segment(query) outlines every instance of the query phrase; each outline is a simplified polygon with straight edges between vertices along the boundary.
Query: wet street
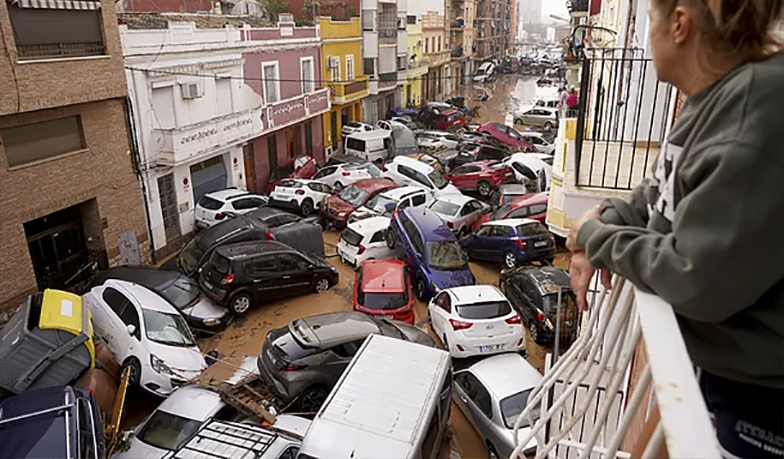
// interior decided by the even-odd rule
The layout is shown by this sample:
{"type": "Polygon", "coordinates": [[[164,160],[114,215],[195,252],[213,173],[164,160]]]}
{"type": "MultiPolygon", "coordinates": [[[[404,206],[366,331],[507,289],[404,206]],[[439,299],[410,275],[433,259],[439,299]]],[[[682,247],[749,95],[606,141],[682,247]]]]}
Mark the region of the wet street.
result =
{"type": "Polygon", "coordinates": [[[466,97],[466,107],[480,106],[479,116],[474,118],[473,123],[483,123],[488,121],[505,122],[507,115],[517,113],[519,108],[525,104],[534,102],[537,88],[536,77],[524,77],[516,75],[501,75],[494,82],[483,84],[473,84],[462,88],[455,93],[466,97]],[[483,94],[487,95],[488,99],[480,103],[477,98],[483,94]]]}

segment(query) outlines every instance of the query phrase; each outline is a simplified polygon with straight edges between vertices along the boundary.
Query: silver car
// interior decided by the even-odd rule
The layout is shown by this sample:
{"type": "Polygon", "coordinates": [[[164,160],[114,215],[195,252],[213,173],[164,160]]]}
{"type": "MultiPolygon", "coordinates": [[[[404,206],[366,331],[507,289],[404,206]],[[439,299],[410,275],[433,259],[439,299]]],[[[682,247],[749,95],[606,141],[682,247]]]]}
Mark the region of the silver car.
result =
{"type": "Polygon", "coordinates": [[[439,197],[430,205],[430,209],[434,211],[444,222],[450,230],[458,236],[458,238],[466,236],[470,233],[473,225],[480,217],[491,210],[490,206],[481,202],[476,199],[460,194],[450,194],[439,197]]]}
{"type": "MultiPolygon", "coordinates": [[[[514,424],[527,405],[529,393],[542,378],[540,373],[520,355],[516,353],[506,353],[485,358],[454,373],[452,398],[488,447],[488,454],[491,459],[509,458],[514,449],[513,434],[514,424]]],[[[528,423],[524,421],[519,432],[519,439],[524,439],[530,431],[528,423]]],[[[532,439],[523,451],[529,453],[536,448],[536,440],[532,439]]],[[[535,421],[538,416],[538,411],[532,414],[535,421]]]]}
{"type": "Polygon", "coordinates": [[[530,127],[538,127],[543,128],[545,131],[549,131],[558,126],[558,113],[557,109],[553,109],[541,107],[534,107],[515,117],[514,122],[517,124],[523,124],[530,127]]]}

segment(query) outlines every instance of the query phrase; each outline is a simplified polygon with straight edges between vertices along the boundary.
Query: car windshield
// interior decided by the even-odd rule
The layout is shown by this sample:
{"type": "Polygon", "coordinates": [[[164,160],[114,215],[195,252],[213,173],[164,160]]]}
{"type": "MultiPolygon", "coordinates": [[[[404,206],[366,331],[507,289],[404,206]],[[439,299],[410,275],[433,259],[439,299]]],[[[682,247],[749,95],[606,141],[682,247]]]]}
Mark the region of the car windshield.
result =
{"type": "Polygon", "coordinates": [[[144,426],[138,435],[138,439],[147,444],[156,448],[172,451],[178,450],[196,434],[201,426],[201,422],[174,415],[160,410],[156,410],[144,426]]]}
{"type": "Polygon", "coordinates": [[[182,267],[188,272],[193,272],[204,253],[204,250],[199,243],[201,239],[197,237],[188,242],[180,253],[179,260],[182,267]]]}
{"type": "Polygon", "coordinates": [[[200,291],[197,283],[191,279],[187,278],[183,276],[159,292],[162,296],[176,308],[181,310],[187,307],[197,300],[200,296],[200,291]]]}
{"type": "Polygon", "coordinates": [[[460,317],[467,319],[479,320],[486,319],[491,319],[505,316],[511,313],[511,307],[508,301],[495,301],[491,302],[487,302],[459,305],[457,307],[457,312],[460,317]]]}
{"type": "Polygon", "coordinates": [[[345,188],[340,192],[339,196],[341,199],[355,207],[359,207],[365,200],[368,195],[368,192],[354,185],[345,188]]]}
{"type": "Polygon", "coordinates": [[[496,210],[492,215],[491,220],[500,220],[502,219],[511,212],[512,208],[512,207],[511,203],[507,203],[496,210]]]}
{"type": "Polygon", "coordinates": [[[440,242],[429,242],[427,245],[429,265],[433,268],[440,270],[457,270],[466,267],[466,260],[465,255],[461,247],[457,241],[442,241],[440,242]]]}
{"type": "Polygon", "coordinates": [[[185,321],[181,315],[164,313],[159,311],[149,310],[144,309],[143,314],[147,338],[154,342],[166,345],[187,347],[196,345],[194,339],[185,321]]]}
{"type": "Polygon", "coordinates": [[[437,170],[433,170],[428,176],[428,177],[433,183],[436,188],[441,189],[445,188],[448,184],[448,183],[441,173],[437,170]]]}
{"type": "Polygon", "coordinates": [[[360,123],[353,121],[346,123],[346,126],[354,128],[358,128],[362,126],[360,123]]]}
{"type": "Polygon", "coordinates": [[[408,304],[409,300],[408,292],[390,293],[366,293],[359,289],[357,290],[357,302],[365,308],[375,310],[393,310],[398,309],[408,304]]]}
{"type": "MultiPolygon", "coordinates": [[[[543,295],[543,311],[549,315],[554,313],[559,308],[558,299],[558,293],[543,295]]],[[[561,294],[561,299],[560,308],[566,310],[572,310],[576,308],[575,295],[567,286],[561,294]]]]}
{"type": "Polygon", "coordinates": [[[219,210],[223,206],[223,202],[217,200],[208,196],[204,196],[199,200],[198,205],[201,207],[208,210],[219,210]]]}
{"type": "MultiPolygon", "coordinates": [[[[507,397],[501,400],[500,405],[500,409],[505,425],[508,429],[513,429],[518,417],[523,413],[527,405],[529,395],[532,389],[528,389],[507,397]]],[[[539,408],[533,408],[531,413],[534,423],[539,419],[539,408]]],[[[531,425],[527,419],[522,422],[521,428],[529,427],[531,425]]]]}
{"type": "Polygon", "coordinates": [[[446,201],[436,200],[431,206],[431,210],[442,215],[453,216],[457,215],[460,209],[460,206],[446,201]]]}
{"type": "Polygon", "coordinates": [[[359,167],[366,169],[371,176],[371,177],[375,178],[379,178],[383,175],[382,171],[378,167],[371,163],[367,163],[362,165],[359,167]]]}
{"type": "Polygon", "coordinates": [[[392,204],[397,207],[398,201],[385,196],[380,194],[378,194],[370,199],[365,205],[368,208],[380,214],[386,213],[386,204],[392,204]]]}

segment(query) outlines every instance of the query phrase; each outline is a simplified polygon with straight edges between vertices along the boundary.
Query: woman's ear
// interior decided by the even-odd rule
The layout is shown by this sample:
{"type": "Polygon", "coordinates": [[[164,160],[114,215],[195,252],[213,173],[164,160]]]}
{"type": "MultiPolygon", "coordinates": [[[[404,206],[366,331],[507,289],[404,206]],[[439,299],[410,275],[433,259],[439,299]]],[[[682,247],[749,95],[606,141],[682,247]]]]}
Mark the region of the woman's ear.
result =
{"type": "Polygon", "coordinates": [[[682,45],[689,39],[692,25],[692,13],[686,8],[680,6],[675,8],[670,18],[670,28],[673,42],[678,45],[682,45]]]}

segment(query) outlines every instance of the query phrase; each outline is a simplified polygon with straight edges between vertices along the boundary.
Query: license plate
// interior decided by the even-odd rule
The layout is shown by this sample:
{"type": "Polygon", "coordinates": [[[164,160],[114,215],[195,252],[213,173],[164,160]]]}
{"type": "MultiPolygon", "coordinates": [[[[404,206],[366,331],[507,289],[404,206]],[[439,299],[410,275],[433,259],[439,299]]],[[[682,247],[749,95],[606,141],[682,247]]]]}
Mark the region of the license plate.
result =
{"type": "Polygon", "coordinates": [[[479,346],[479,349],[480,353],[493,352],[502,349],[503,345],[489,345],[487,346],[479,346]]]}
{"type": "Polygon", "coordinates": [[[534,247],[544,247],[548,245],[547,241],[539,241],[534,243],[534,247]]]}

